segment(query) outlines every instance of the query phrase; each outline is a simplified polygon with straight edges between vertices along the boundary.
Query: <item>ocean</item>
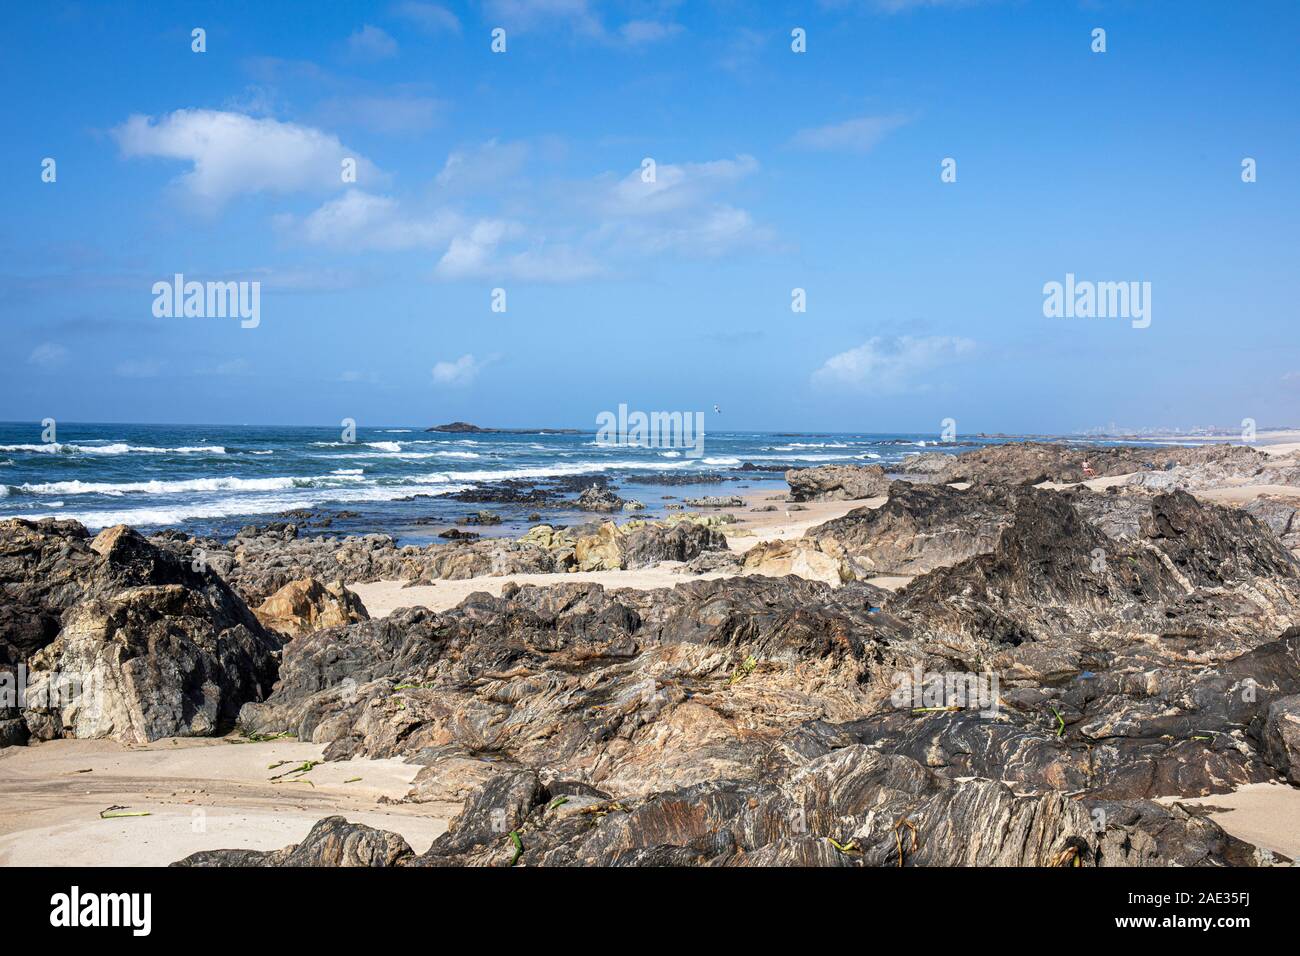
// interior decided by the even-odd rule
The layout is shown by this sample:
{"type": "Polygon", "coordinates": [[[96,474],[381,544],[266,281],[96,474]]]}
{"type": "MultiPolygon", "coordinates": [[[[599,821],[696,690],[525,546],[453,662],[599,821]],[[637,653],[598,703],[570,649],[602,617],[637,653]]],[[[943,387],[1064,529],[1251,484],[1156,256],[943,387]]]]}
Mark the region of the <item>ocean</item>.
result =
{"type": "Polygon", "coordinates": [[[421,426],[356,427],[355,441],[344,441],[340,429],[324,427],[186,426],[58,423],[56,442],[43,442],[39,423],[0,424],[0,518],[73,518],[92,530],[123,523],[148,531],[169,527],[192,534],[230,537],[243,526],[291,517],[329,534],[385,532],[405,543],[426,543],[459,519],[481,510],[494,511],[503,523],[474,529],[486,533],[515,533],[534,523],[533,514],[560,524],[592,516],[534,503],[468,502],[449,497],[514,479],[546,486],[564,480],[566,497],[573,497],[577,483],[604,478],[624,497],[645,503],[644,517],[660,516],[668,503],[689,497],[732,494],[769,488],[784,491],[783,469],[833,463],[890,465],[919,450],[963,451],[982,440],[940,446],[933,435],[708,432],[702,457],[689,457],[686,451],[596,444],[596,434],[462,434],[426,432],[421,426]]]}

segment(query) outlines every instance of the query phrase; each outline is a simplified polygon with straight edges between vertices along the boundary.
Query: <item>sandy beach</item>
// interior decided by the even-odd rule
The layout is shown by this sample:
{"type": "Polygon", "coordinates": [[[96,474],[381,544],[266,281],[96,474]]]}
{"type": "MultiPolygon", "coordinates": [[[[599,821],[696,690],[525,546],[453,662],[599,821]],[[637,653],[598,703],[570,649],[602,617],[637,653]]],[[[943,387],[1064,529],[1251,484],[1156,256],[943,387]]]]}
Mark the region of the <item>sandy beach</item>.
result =
{"type": "Polygon", "coordinates": [[[306,773],[275,782],[270,778],[322,757],[323,746],[288,740],[237,743],[232,739],[163,739],[144,746],[128,746],[109,740],[63,740],[0,750],[0,866],[163,866],[199,850],[223,847],[269,850],[300,841],[321,817],[340,813],[353,821],[398,832],[419,852],[426,849],[458,808],[434,804],[380,804],[380,799],[402,800],[419,768],[396,759],[320,762],[306,773]],[[113,806],[123,813],[144,813],[149,815],[100,818],[100,813],[113,806]]]}

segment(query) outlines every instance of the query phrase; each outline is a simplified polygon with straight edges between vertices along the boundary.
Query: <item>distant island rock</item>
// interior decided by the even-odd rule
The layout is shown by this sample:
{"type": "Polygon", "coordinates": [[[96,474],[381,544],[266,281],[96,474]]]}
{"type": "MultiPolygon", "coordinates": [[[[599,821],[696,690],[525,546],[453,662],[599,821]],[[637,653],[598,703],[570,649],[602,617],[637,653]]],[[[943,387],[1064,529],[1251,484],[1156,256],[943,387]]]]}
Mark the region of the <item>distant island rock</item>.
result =
{"type": "Polygon", "coordinates": [[[486,428],[460,421],[430,427],[424,430],[428,432],[466,434],[541,434],[574,435],[583,433],[579,429],[522,428],[505,429],[501,428],[486,428]]]}

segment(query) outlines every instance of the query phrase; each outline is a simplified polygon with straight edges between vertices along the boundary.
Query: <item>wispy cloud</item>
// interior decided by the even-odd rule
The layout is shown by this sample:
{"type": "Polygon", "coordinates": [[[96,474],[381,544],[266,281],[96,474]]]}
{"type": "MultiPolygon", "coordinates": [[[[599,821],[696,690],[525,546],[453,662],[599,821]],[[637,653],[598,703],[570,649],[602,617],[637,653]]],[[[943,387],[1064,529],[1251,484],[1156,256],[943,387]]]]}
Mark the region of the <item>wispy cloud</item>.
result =
{"type": "Polygon", "coordinates": [[[560,25],[582,35],[597,37],[604,35],[604,28],[599,18],[586,0],[488,0],[483,4],[484,16],[494,26],[502,26],[509,31],[522,32],[550,26],[560,25]]]}
{"type": "Polygon", "coordinates": [[[891,132],[908,122],[905,118],[897,116],[864,116],[818,127],[803,129],[796,133],[790,144],[797,148],[819,151],[844,151],[856,153],[867,153],[891,132]]]}
{"type": "Polygon", "coordinates": [[[482,361],[477,360],[473,354],[466,354],[453,361],[438,361],[432,369],[432,378],[436,385],[447,387],[464,387],[470,385],[493,359],[492,356],[482,361]]]}
{"type": "MultiPolygon", "coordinates": [[[[658,164],[652,169],[639,167],[618,177],[609,173],[583,183],[567,183],[562,191],[539,189],[537,195],[553,194],[557,200],[548,207],[518,218],[484,216],[457,234],[434,270],[441,279],[506,278],[561,282],[582,280],[619,271],[619,263],[643,262],[647,256],[669,254],[708,258],[772,243],[773,230],[756,222],[749,212],[722,200],[723,193],[758,170],[757,160],[743,155],[736,158],[699,163],[658,164]]],[[[448,186],[480,167],[478,154],[461,160],[454,155],[438,178],[448,186]]],[[[523,152],[503,156],[498,148],[481,150],[487,164],[504,167],[523,161],[523,152]]]]}
{"type": "Polygon", "coordinates": [[[950,336],[923,336],[880,337],[876,336],[857,347],[830,357],[812,376],[814,385],[846,387],[862,391],[890,393],[924,390],[930,386],[917,378],[923,373],[957,361],[974,350],[976,344],[968,339],[950,336]]]}
{"type": "Polygon", "coordinates": [[[494,138],[478,145],[454,150],[448,157],[435,180],[438,187],[451,192],[466,193],[489,187],[499,189],[501,185],[514,179],[524,168],[532,152],[531,146],[524,141],[500,142],[494,138]]]}
{"type": "Polygon", "coordinates": [[[425,32],[431,34],[447,32],[458,34],[461,32],[461,23],[454,13],[442,5],[414,0],[405,0],[393,5],[391,12],[395,16],[406,20],[425,32]]]}
{"type": "Polygon", "coordinates": [[[382,29],[372,25],[367,24],[349,36],[347,43],[349,55],[356,59],[369,60],[376,60],[394,57],[398,54],[398,45],[394,38],[382,29]]]}
{"type": "Polygon", "coordinates": [[[350,189],[347,193],[322,205],[302,220],[286,215],[276,218],[280,228],[312,244],[354,250],[371,249],[395,251],[409,249],[442,247],[464,227],[464,218],[454,213],[437,211],[424,216],[411,216],[404,214],[398,201],[388,196],[372,194],[358,189],[350,189]]]}
{"type": "Polygon", "coordinates": [[[682,32],[682,27],[677,23],[652,20],[631,20],[619,27],[619,36],[627,45],[638,46],[664,41],[682,32]]]}
{"type": "Polygon", "coordinates": [[[67,360],[69,353],[65,347],[57,343],[45,342],[33,349],[27,358],[28,363],[44,370],[53,370],[63,365],[67,360]]]}

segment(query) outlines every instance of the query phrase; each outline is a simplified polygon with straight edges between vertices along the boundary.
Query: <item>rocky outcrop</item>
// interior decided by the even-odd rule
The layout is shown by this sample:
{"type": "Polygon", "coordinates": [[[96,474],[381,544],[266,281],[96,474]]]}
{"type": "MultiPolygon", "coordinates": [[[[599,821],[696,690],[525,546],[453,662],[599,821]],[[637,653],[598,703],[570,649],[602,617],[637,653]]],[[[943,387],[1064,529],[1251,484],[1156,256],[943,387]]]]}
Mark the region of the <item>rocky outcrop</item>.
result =
{"type": "Polygon", "coordinates": [[[409,861],[415,856],[406,841],[396,834],[347,821],[344,816],[330,816],[317,822],[302,843],[269,852],[250,850],[220,850],[195,853],[171,865],[181,867],[256,867],[277,866],[300,867],[392,867],[409,861]]]}
{"type": "Polygon", "coordinates": [[[1122,626],[1131,630],[1144,625],[1156,633],[1231,633],[1241,638],[1286,629],[1299,612],[1296,561],[1257,520],[1242,512],[1200,503],[1184,493],[1156,496],[1141,526],[1141,539],[1133,543],[1112,540],[1078,514],[1067,494],[1027,490],[1017,495],[1012,523],[1000,533],[995,548],[952,567],[939,569],[912,582],[892,603],[893,608],[921,616],[928,625],[951,633],[991,637],[1005,644],[1054,640],[1091,629],[1122,626]],[[1233,586],[1230,596],[1215,590],[1233,586]]]}
{"type": "Polygon", "coordinates": [[[603,513],[609,513],[621,511],[626,502],[610,489],[596,484],[592,484],[581,492],[575,503],[575,507],[584,511],[603,513]]]}
{"type": "Polygon", "coordinates": [[[1265,761],[1293,785],[1300,785],[1300,695],[1293,695],[1272,701],[1262,715],[1262,726],[1260,737],[1265,761]]]}
{"type": "Polygon", "coordinates": [[[290,637],[294,637],[327,627],[338,626],[369,619],[369,615],[360,599],[339,581],[323,584],[312,577],[288,583],[254,610],[255,615],[264,627],[290,637]]]}
{"type": "MultiPolygon", "coordinates": [[[[1266,860],[1207,819],[1153,799],[1214,794],[1290,772],[1295,760],[1290,728],[1300,682],[1300,612],[1296,563],[1266,525],[1242,511],[1202,504],[1183,494],[1060,492],[1024,488],[918,489],[898,483],[896,513],[854,541],[865,551],[891,527],[919,538],[949,534],[948,561],[895,595],[841,575],[839,585],[759,573],[650,591],[611,591],[591,584],[504,588],[499,598],[479,593],[443,614],[417,609],[298,637],[285,648],[280,684],[268,700],[244,706],[240,719],[251,731],[288,731],[325,745],[327,758],[402,756],[422,766],[408,800],[465,800],[464,812],[426,854],[400,860],[401,865],[1248,865],[1266,860]],[[939,675],[937,700],[897,692],[914,675],[939,675]],[[988,682],[977,701],[952,696],[970,677],[988,682]],[[961,558],[963,543],[954,528],[985,549],[961,558]]],[[[811,540],[755,547],[753,565],[783,572],[800,554],[836,558],[811,540]]],[[[897,531],[887,547],[913,561],[932,554],[897,531]]]]}
{"type": "Polygon", "coordinates": [[[1075,445],[1066,443],[1014,442],[985,446],[956,456],[936,451],[907,456],[896,468],[900,473],[925,477],[939,483],[956,483],[1032,485],[1044,482],[1078,483],[1088,478],[1148,473],[1152,476],[1181,466],[1216,471],[1219,477],[1255,475],[1266,465],[1265,456],[1251,447],[1239,445],[1209,445],[1194,447],[1139,448],[1124,446],[1075,445]],[[1084,470],[1085,461],[1092,474],[1084,470]]]}
{"type": "Polygon", "coordinates": [[[29,681],[20,718],[31,736],[41,740],[59,737],[110,737],[135,744],[168,736],[210,735],[232,727],[242,703],[263,698],[275,680],[280,639],[266,631],[235,592],[210,569],[199,570],[123,526],[106,529],[92,540],[78,524],[6,522],[0,529],[5,590],[25,616],[56,632],[52,639],[28,655],[29,681]]]}
{"type": "MultiPolygon", "coordinates": [[[[562,778],[547,780],[533,770],[516,770],[491,777],[469,796],[461,813],[423,855],[371,854],[400,866],[976,866],[1085,867],[1163,865],[1251,865],[1259,862],[1249,846],[1227,835],[1212,822],[1146,802],[1090,806],[1058,793],[1020,796],[993,780],[955,780],[932,772],[909,758],[882,754],[861,746],[832,747],[810,734],[788,746],[789,763],[755,783],[715,781],[636,798],[616,799],[603,790],[562,778]]],[[[188,858],[181,865],[334,865],[339,853],[320,854],[315,830],[302,845],[253,857],[248,850],[213,851],[188,858]]],[[[375,842],[372,830],[331,818],[318,824],[337,842],[375,842]]]]}
{"type": "Polygon", "coordinates": [[[797,502],[820,500],[854,500],[878,497],[888,493],[889,481],[881,467],[876,465],[860,466],[825,465],[812,468],[786,470],[785,477],[790,489],[790,500],[797,502]]]}
{"type": "Polygon", "coordinates": [[[400,546],[388,535],[287,537],[276,528],[262,534],[252,530],[225,543],[170,533],[155,535],[150,541],[185,561],[200,560],[232,584],[251,604],[259,605],[290,583],[309,578],[353,584],[384,580],[404,580],[419,584],[475,577],[645,567],[662,560],[688,561],[707,550],[727,547],[717,517],[683,514],[665,522],[633,520],[606,528],[595,523],[571,528],[537,525],[516,541],[503,538],[468,540],[461,538],[424,547],[400,546]],[[582,559],[577,556],[579,542],[585,540],[582,559]]]}
{"type": "Polygon", "coordinates": [[[1297,515],[1298,508],[1295,499],[1283,498],[1275,496],[1262,496],[1244,506],[1243,510],[1259,519],[1269,528],[1283,545],[1294,553],[1300,549],[1300,519],[1297,515]]]}
{"type": "Polygon", "coordinates": [[[846,555],[867,574],[915,575],[958,562],[992,549],[1003,529],[1010,524],[1014,497],[977,488],[961,491],[942,485],[922,485],[899,481],[891,484],[889,500],[879,508],[862,507],[810,529],[805,536],[833,553],[846,555]]]}
{"type": "Polygon", "coordinates": [[[778,540],[762,542],[745,552],[742,565],[744,573],[765,575],[776,577],[793,574],[810,581],[818,581],[833,586],[857,579],[859,575],[851,562],[823,550],[817,541],[805,538],[796,540],[778,540]]]}

